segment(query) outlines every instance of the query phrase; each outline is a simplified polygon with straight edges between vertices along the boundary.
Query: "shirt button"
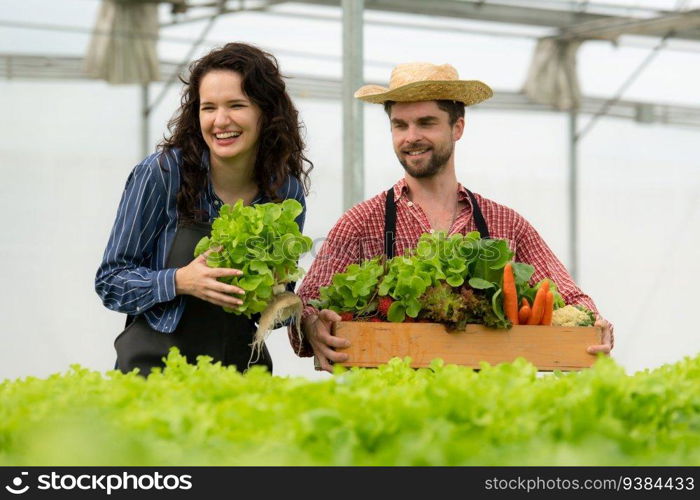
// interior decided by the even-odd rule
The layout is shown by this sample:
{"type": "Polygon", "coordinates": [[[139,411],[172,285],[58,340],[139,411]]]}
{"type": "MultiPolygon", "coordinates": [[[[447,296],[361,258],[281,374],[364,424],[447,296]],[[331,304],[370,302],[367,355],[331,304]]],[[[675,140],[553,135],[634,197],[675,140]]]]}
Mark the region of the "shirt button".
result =
{"type": "Polygon", "coordinates": [[[413,206],[413,202],[412,201],[408,201],[407,204],[410,208],[411,207],[413,206]]]}

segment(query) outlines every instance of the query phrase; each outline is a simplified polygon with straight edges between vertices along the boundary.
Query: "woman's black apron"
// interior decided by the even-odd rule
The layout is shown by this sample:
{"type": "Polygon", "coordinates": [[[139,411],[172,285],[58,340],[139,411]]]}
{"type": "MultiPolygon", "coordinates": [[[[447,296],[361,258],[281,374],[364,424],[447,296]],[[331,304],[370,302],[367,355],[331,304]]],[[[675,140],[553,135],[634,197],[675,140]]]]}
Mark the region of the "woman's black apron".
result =
{"type": "MultiPolygon", "coordinates": [[[[135,368],[139,368],[142,375],[148,375],[153,367],[164,367],[163,357],[167,357],[170,347],[177,347],[190,363],[195,363],[197,355],[206,355],[213,358],[212,362],[220,362],[226,366],[235,365],[238,370],[242,372],[248,368],[251,357],[251,345],[256,328],[254,321],[243,316],[227,313],[221,307],[189,295],[184,296],[185,308],[175,331],[171,333],[158,332],[150,326],[143,315],[128,318],[126,328],[116,339],[114,344],[117,352],[116,368],[125,373],[129,372],[135,368]]],[[[178,226],[173,244],[166,263],[166,268],[178,268],[186,266],[192,261],[196,245],[202,237],[210,235],[211,225],[203,222],[178,226]]],[[[262,353],[250,365],[264,365],[272,373],[272,361],[267,348],[263,347],[262,353]]]]}
{"type": "MultiPolygon", "coordinates": [[[[395,252],[396,222],[396,205],[394,197],[394,190],[393,187],[387,191],[385,205],[385,220],[384,243],[385,254],[388,259],[394,258],[395,252]]],[[[473,219],[476,227],[480,234],[481,238],[486,239],[490,238],[490,234],[486,223],[482,213],[475,197],[471,191],[466,190],[471,202],[473,219]]]]}

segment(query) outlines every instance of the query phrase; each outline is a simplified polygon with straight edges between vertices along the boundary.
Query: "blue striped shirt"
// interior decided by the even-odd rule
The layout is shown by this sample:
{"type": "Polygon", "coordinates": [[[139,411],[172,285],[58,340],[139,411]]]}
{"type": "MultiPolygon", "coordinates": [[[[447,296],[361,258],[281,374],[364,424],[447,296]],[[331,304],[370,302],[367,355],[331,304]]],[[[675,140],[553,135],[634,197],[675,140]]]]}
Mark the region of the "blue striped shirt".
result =
{"type": "MultiPolygon", "coordinates": [[[[175,279],[176,268],[166,268],[166,260],[174,240],[178,222],[176,198],[180,185],[181,152],[177,149],[167,152],[156,152],[145,159],[134,168],[127,180],[107,246],[95,279],[95,288],[103,303],[108,309],[132,315],[143,314],[151,327],[157,331],[170,333],[176,329],[185,307],[184,296],[176,296],[175,279]]],[[[277,192],[281,199],[294,198],[305,208],[296,220],[301,232],[304,225],[306,207],[303,189],[299,180],[290,176],[277,192]]],[[[206,188],[200,197],[200,209],[209,214],[209,222],[216,218],[224,202],[214,193],[210,177],[206,188]]],[[[259,195],[252,204],[265,203],[270,201],[265,195],[259,195]]],[[[208,150],[202,157],[202,167],[209,170],[208,150]]]]}

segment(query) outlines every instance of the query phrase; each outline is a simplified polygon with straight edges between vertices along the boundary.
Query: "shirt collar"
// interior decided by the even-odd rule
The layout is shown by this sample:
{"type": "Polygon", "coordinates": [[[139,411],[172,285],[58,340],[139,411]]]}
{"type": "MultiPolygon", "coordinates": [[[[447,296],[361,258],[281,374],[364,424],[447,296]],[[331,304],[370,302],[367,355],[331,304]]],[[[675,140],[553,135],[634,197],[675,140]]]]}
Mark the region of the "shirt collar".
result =
{"type": "MultiPolygon", "coordinates": [[[[408,194],[408,186],[404,178],[401,178],[394,186],[394,196],[397,201],[408,194]]],[[[470,200],[466,188],[460,183],[458,183],[458,201],[465,201],[470,205],[470,200]]]]}
{"type": "Polygon", "coordinates": [[[219,198],[214,191],[213,186],[211,179],[211,175],[210,158],[208,149],[205,149],[201,155],[201,162],[200,164],[202,169],[207,172],[206,192],[206,196],[208,203],[212,203],[219,207],[224,203],[219,198]]]}

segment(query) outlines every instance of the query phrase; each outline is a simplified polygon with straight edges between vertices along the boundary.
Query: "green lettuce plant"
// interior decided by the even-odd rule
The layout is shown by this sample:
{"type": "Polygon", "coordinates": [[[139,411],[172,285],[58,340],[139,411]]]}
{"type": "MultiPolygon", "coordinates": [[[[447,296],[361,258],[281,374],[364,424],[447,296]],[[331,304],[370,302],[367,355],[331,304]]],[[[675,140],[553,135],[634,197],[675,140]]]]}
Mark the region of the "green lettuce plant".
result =
{"type": "Polygon", "coordinates": [[[236,308],[223,308],[228,312],[245,315],[249,317],[264,310],[275,294],[284,291],[285,285],[301,278],[304,272],[297,264],[300,256],[311,249],[312,240],[301,234],[295,219],[301,213],[303,208],[299,202],[293,199],[287,199],[280,203],[270,203],[245,206],[240,200],[234,205],[224,205],[220,210],[219,216],[213,221],[211,236],[202,238],[195,248],[195,257],[211,249],[206,263],[211,267],[222,267],[239,269],[243,272],[242,276],[224,277],[219,280],[239,287],[246,291],[242,298],[243,304],[236,308]]]}
{"type": "Polygon", "coordinates": [[[336,369],[336,377],[315,381],[297,377],[275,377],[258,366],[243,374],[200,357],[197,365],[188,364],[174,351],[163,369],[145,379],[135,374],[102,373],[78,366],[42,379],[31,377],[0,382],[0,466],[199,466],[203,465],[332,466],[452,466],[461,465],[700,466],[700,355],[629,375],[612,358],[600,357],[593,368],[574,373],[539,376],[533,366],[521,359],[492,367],[484,362],[479,371],[435,361],[430,368],[412,370],[405,360],[395,359],[376,369],[336,369]]]}
{"type": "Polygon", "coordinates": [[[358,264],[350,264],[343,273],[338,273],[333,276],[331,285],[320,288],[320,298],[309,302],[319,309],[329,309],[339,312],[368,313],[376,310],[376,291],[379,279],[384,273],[384,267],[379,258],[375,258],[358,264]]]}

